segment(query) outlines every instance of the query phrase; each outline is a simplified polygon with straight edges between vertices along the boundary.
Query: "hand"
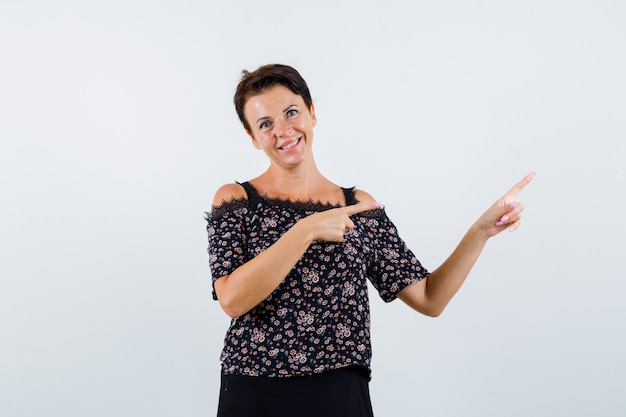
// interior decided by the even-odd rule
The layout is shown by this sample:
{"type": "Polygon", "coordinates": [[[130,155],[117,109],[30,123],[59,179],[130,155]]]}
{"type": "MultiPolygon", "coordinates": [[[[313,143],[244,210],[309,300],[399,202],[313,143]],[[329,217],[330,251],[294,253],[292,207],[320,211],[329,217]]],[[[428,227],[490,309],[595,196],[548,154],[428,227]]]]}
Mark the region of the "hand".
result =
{"type": "Polygon", "coordinates": [[[377,202],[369,202],[336,208],[313,214],[301,220],[298,225],[308,227],[310,234],[311,241],[318,240],[332,242],[342,242],[347,230],[354,228],[354,224],[349,216],[365,211],[376,209],[382,207],[381,203],[377,202]]]}
{"type": "Polygon", "coordinates": [[[521,214],[524,209],[524,205],[522,203],[515,201],[517,196],[534,177],[536,173],[532,172],[514,186],[501,198],[488,209],[478,220],[475,225],[480,228],[486,238],[494,236],[506,229],[513,231],[519,227],[521,218],[521,214]]]}

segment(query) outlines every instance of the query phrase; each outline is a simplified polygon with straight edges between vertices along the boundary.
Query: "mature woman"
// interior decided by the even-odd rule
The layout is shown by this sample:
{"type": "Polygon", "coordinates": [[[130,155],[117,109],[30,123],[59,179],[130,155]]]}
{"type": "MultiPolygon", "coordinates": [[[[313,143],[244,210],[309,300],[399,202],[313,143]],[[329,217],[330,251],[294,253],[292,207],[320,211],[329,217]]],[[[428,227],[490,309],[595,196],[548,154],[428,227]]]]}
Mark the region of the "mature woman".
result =
{"type": "Polygon", "coordinates": [[[514,230],[519,226],[523,205],[514,198],[534,176],[529,174],[491,207],[472,225],[450,257],[438,268],[429,273],[406,246],[381,205],[365,191],[339,187],[321,174],[316,165],[312,148],[316,114],[307,85],[295,68],[282,65],[268,65],[243,74],[234,98],[237,113],[254,147],[264,152],[269,160],[268,170],[247,182],[223,185],[216,193],[208,219],[209,253],[215,299],[232,319],[221,356],[223,376],[217,416],[372,416],[368,387],[371,355],[368,279],[385,302],[400,299],[416,311],[431,316],[438,316],[463,283],[488,239],[506,229],[514,230]]]}

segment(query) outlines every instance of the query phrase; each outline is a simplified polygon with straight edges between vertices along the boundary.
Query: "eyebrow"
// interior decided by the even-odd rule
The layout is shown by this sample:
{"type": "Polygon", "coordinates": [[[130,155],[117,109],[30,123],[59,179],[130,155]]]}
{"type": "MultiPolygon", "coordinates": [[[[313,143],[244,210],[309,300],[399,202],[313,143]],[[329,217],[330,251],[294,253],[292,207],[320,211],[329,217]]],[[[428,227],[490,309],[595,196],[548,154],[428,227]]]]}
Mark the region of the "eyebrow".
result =
{"type": "MultiPolygon", "coordinates": [[[[286,112],[293,107],[298,107],[298,105],[294,103],[295,104],[291,104],[284,108],[282,112],[284,113],[286,112]]],[[[271,118],[270,116],[262,116],[256,120],[256,123],[259,123],[260,121],[272,119],[271,118]]]]}

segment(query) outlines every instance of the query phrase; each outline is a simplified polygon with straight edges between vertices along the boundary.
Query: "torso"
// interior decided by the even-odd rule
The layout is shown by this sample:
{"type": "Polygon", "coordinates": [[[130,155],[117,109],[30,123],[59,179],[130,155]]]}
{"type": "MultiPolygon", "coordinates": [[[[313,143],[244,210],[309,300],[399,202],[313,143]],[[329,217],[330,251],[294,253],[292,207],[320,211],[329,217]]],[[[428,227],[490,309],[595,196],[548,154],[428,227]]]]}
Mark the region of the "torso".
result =
{"type": "MultiPolygon", "coordinates": [[[[371,353],[369,329],[369,303],[367,280],[371,280],[385,302],[392,300],[401,289],[423,278],[427,273],[397,235],[397,231],[381,208],[352,216],[355,226],[347,232],[342,243],[314,241],[294,268],[274,292],[249,312],[232,321],[226,337],[222,358],[223,373],[253,376],[287,376],[308,375],[352,365],[369,368],[371,353]]],[[[228,274],[269,247],[299,220],[314,213],[345,205],[353,190],[339,187],[331,193],[332,197],[292,201],[292,196],[285,193],[270,194],[267,190],[232,185],[225,191],[235,191],[231,198],[214,207],[209,219],[210,260],[214,279],[228,274]]]]}

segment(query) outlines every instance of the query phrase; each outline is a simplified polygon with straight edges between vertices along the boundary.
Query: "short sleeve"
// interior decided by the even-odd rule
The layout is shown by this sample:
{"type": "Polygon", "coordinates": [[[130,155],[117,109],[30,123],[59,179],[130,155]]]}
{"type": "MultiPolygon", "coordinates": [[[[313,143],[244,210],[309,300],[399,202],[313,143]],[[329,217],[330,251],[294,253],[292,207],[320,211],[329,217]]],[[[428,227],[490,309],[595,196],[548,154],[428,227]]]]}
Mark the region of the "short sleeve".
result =
{"type": "Polygon", "coordinates": [[[395,226],[383,211],[380,215],[367,221],[370,241],[372,252],[368,268],[368,277],[384,301],[389,302],[395,300],[399,292],[406,287],[415,283],[427,277],[429,273],[420,263],[411,250],[407,247],[405,242],[401,239],[395,226]]]}
{"type": "Polygon", "coordinates": [[[213,298],[217,301],[217,296],[214,289],[215,280],[231,273],[237,268],[242,265],[248,260],[247,243],[247,236],[245,224],[245,216],[247,212],[247,201],[239,200],[227,203],[224,203],[217,207],[213,207],[211,212],[206,213],[208,240],[208,246],[209,264],[212,276],[213,290],[213,298]]]}

